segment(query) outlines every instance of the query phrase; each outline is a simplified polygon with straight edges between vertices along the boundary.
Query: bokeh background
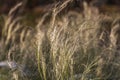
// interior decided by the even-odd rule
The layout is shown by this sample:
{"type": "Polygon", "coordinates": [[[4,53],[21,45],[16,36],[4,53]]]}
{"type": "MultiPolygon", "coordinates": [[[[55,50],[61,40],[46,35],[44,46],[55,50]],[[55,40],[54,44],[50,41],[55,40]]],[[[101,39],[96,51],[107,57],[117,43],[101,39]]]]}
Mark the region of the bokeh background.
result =
{"type": "MultiPolygon", "coordinates": [[[[44,7],[46,6],[50,5],[49,6],[57,2],[61,2],[65,0],[0,0],[0,13],[8,13],[11,8],[16,4],[22,1],[25,1],[26,3],[25,7],[25,11],[29,12],[28,11],[39,13],[51,7],[44,7]]],[[[90,4],[91,6],[91,4],[95,6],[100,7],[100,8],[104,6],[104,8],[102,8],[103,10],[107,8],[113,8],[111,9],[116,8],[117,8],[118,12],[119,11],[120,5],[120,1],[118,0],[73,0],[73,2],[68,6],[72,5],[71,6],[69,9],[78,10],[76,11],[81,11],[82,7],[82,2],[85,1],[89,3],[87,4],[90,4]]]]}

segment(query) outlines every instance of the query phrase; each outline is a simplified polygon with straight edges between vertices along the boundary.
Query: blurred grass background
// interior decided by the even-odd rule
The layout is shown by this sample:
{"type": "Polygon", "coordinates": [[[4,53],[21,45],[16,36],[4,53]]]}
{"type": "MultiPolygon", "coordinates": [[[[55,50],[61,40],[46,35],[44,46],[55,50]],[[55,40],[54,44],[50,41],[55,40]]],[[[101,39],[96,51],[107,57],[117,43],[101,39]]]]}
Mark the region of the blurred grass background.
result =
{"type": "MultiPolygon", "coordinates": [[[[30,0],[30,3],[28,0],[28,9],[24,6],[24,2],[18,4],[17,0],[11,1],[5,0],[4,5],[9,3],[16,4],[15,6],[10,9],[1,11],[3,7],[1,5],[0,26],[0,61],[15,61],[18,65],[15,70],[5,67],[0,67],[0,80],[92,80],[119,80],[120,78],[120,51],[120,20],[119,7],[117,3],[113,3],[118,7],[113,7],[114,9],[109,8],[109,6],[105,8],[104,7],[108,3],[113,0],[107,0],[109,1],[102,7],[99,8],[89,5],[93,2],[83,2],[83,6],[79,8],[84,10],[77,11],[79,7],[76,8],[75,3],[70,0],[63,1],[62,3],[55,1],[50,1],[50,3],[56,2],[51,9],[47,11],[40,7],[36,9],[35,6],[38,5],[37,2],[30,0]],[[35,3],[32,5],[31,7],[31,3],[35,3]]],[[[44,1],[44,5],[48,3],[44,1]]],[[[0,4],[3,5],[1,1],[0,4]]],[[[6,7],[9,8],[11,7],[6,7]]]]}

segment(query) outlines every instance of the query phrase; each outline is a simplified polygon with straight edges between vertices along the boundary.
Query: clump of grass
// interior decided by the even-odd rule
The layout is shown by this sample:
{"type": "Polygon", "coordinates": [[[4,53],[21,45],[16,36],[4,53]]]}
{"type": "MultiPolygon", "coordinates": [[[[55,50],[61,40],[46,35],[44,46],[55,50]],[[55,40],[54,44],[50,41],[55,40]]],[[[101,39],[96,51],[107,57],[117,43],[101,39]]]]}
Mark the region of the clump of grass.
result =
{"type": "MultiPolygon", "coordinates": [[[[120,29],[119,22],[120,24],[119,20],[120,19],[116,20],[112,18],[109,19],[105,16],[101,16],[101,14],[94,14],[98,16],[99,17],[93,18],[92,19],[92,14],[88,15],[90,17],[87,17],[87,13],[84,13],[85,17],[78,13],[71,12],[71,13],[66,14],[59,17],[58,15],[71,0],[68,0],[61,4],[56,5],[52,12],[48,13],[46,13],[42,18],[41,17],[39,22],[32,30],[27,27],[21,21],[21,15],[20,17],[14,13],[17,10],[19,14],[20,5],[21,7],[22,5],[21,3],[16,6],[16,7],[12,9],[7,17],[4,21],[4,24],[2,28],[2,34],[0,42],[0,47],[1,47],[0,51],[1,55],[0,60],[5,60],[14,61],[23,66],[20,66],[24,69],[26,74],[25,75],[23,70],[22,72],[18,69],[12,72],[9,71],[11,80],[12,78],[11,73],[16,80],[85,80],[94,79],[92,80],[101,79],[99,80],[114,79],[119,80],[119,72],[120,74],[119,65],[120,67],[119,58],[119,27],[120,29]],[[50,21],[46,22],[45,22],[49,15],[50,21]],[[17,78],[14,76],[17,75],[17,78]]],[[[6,72],[7,72],[4,67],[1,71],[6,72]]],[[[6,80],[6,76],[5,78],[4,75],[2,80],[6,80]]]]}

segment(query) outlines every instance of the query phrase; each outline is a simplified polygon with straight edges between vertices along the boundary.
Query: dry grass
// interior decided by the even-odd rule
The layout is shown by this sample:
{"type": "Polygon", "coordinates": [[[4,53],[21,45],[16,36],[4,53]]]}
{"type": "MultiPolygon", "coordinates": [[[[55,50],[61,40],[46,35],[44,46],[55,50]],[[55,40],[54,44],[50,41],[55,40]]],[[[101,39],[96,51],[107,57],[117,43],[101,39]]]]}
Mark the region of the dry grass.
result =
{"type": "MultiPolygon", "coordinates": [[[[14,78],[16,80],[91,80],[89,79],[96,80],[119,80],[120,78],[119,73],[120,75],[120,62],[119,64],[120,58],[120,52],[119,54],[120,45],[119,41],[120,35],[119,31],[120,27],[120,20],[118,19],[99,14],[97,12],[95,15],[98,17],[93,18],[94,13],[89,15],[89,17],[84,17],[80,14],[79,13],[71,12],[65,15],[59,17],[58,14],[69,2],[71,0],[67,1],[61,5],[56,5],[52,12],[48,13],[47,13],[41,18],[40,19],[39,23],[33,28],[23,24],[21,20],[22,20],[22,16],[18,15],[20,11],[19,10],[22,5],[21,3],[16,6],[15,8],[10,11],[9,15],[5,17],[3,22],[0,22],[5,24],[0,24],[2,27],[0,39],[0,60],[2,61],[6,60],[10,61],[14,61],[21,65],[20,66],[20,67],[13,71],[8,70],[10,69],[5,68],[1,68],[0,71],[0,80],[6,80],[14,78]],[[50,21],[46,22],[45,23],[46,19],[50,16],[50,21]],[[25,72],[21,70],[24,68],[25,72]]],[[[89,14],[89,13],[85,12],[84,15],[89,14]]]]}

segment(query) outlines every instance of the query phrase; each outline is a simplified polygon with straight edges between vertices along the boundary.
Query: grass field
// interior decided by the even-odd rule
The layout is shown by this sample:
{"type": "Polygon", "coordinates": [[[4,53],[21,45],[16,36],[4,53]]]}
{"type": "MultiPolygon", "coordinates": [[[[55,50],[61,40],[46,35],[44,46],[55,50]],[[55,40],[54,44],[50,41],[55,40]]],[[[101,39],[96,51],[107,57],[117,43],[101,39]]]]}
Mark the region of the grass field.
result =
{"type": "Polygon", "coordinates": [[[104,14],[92,14],[86,11],[90,11],[88,10],[87,9],[83,16],[82,14],[75,12],[69,12],[61,16],[59,16],[60,9],[63,9],[64,4],[58,8],[53,9],[53,12],[44,14],[44,16],[37,16],[33,17],[31,14],[25,15],[19,15],[19,10],[18,12],[15,10],[21,6],[21,4],[17,4],[15,8],[11,9],[11,10],[8,15],[0,15],[0,61],[10,62],[12,61],[16,62],[17,67],[14,69],[6,67],[0,67],[0,80],[119,80],[120,78],[120,22],[120,18],[119,13],[107,13],[103,15],[104,14]]]}

